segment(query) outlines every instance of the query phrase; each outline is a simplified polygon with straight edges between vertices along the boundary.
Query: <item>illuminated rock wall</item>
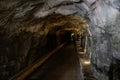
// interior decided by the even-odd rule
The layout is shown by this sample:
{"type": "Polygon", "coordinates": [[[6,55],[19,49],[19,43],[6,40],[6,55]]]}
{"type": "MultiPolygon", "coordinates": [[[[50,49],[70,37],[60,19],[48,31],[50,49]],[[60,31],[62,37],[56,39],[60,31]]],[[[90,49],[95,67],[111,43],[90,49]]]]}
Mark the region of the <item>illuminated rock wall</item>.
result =
{"type": "MultiPolygon", "coordinates": [[[[43,27],[44,21],[40,19],[42,19],[47,16],[53,14],[70,15],[74,15],[82,17],[87,20],[90,26],[90,29],[92,33],[92,56],[91,60],[92,64],[92,70],[94,73],[95,77],[99,80],[108,80],[110,74],[111,76],[114,72],[111,71],[111,68],[112,64],[115,64],[119,62],[120,54],[120,28],[119,30],[120,22],[120,4],[119,0],[107,0],[109,1],[103,0],[3,0],[5,1],[0,1],[0,53],[0,76],[1,80],[5,80],[4,76],[10,76],[14,74],[23,68],[30,63],[32,63],[36,58],[42,54],[37,55],[32,53],[36,53],[38,51],[38,47],[41,47],[41,52],[45,53],[45,47],[46,41],[42,42],[42,38],[44,38],[44,32],[41,32],[45,29],[43,27]],[[29,59],[29,58],[33,58],[34,59],[29,59]],[[20,64],[25,64],[23,65],[20,64]],[[13,72],[10,71],[12,70],[13,72]]],[[[116,73],[114,74],[118,75],[120,74],[116,73]]],[[[115,80],[120,80],[116,78],[115,80]]]]}

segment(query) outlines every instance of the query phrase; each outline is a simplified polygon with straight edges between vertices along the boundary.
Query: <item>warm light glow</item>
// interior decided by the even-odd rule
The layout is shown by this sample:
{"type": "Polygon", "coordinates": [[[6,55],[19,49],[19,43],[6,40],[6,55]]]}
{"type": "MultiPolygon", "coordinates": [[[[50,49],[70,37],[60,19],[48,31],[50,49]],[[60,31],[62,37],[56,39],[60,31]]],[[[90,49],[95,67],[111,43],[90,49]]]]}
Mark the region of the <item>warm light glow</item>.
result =
{"type": "Polygon", "coordinates": [[[86,52],[86,48],[84,48],[84,55],[86,52]]]}
{"type": "Polygon", "coordinates": [[[86,54],[83,52],[78,52],[78,54],[86,54]]]}
{"type": "Polygon", "coordinates": [[[83,65],[90,65],[91,64],[90,60],[86,59],[80,59],[83,65]]]}
{"type": "Polygon", "coordinates": [[[90,65],[91,64],[89,60],[85,60],[83,63],[86,65],[90,65]]]}

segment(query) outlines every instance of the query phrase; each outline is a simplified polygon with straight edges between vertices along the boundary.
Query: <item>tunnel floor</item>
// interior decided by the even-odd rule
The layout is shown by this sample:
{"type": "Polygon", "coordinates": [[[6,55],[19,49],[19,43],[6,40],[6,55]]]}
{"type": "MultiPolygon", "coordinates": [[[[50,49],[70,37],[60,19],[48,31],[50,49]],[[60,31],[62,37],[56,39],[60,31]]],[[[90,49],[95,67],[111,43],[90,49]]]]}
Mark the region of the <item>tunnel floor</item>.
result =
{"type": "Polygon", "coordinates": [[[73,42],[69,42],[71,43],[68,43],[62,48],[54,55],[48,60],[39,68],[29,76],[26,80],[81,80],[82,77],[80,68],[79,59],[77,53],[75,51],[75,47],[73,42]]]}

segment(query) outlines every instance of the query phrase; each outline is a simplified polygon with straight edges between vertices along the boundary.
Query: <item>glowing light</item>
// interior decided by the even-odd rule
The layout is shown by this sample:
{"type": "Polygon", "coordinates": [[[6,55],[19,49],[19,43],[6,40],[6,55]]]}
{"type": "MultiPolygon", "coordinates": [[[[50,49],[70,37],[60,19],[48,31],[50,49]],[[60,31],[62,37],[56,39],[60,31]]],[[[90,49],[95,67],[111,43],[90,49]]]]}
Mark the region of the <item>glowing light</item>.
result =
{"type": "Polygon", "coordinates": [[[90,65],[91,64],[90,60],[86,59],[81,59],[82,64],[85,65],[90,65]]]}
{"type": "Polygon", "coordinates": [[[85,60],[83,63],[86,65],[90,65],[92,63],[88,60],[85,60]]]}
{"type": "Polygon", "coordinates": [[[78,54],[86,54],[83,52],[78,52],[78,54]]]}

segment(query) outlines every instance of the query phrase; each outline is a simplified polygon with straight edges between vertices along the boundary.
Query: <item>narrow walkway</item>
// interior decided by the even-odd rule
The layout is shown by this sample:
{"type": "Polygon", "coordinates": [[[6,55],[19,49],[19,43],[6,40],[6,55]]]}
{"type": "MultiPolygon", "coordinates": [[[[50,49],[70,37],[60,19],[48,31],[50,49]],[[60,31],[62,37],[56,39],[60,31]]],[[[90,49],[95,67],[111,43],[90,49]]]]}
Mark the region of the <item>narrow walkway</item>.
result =
{"type": "Polygon", "coordinates": [[[80,68],[80,64],[78,56],[76,52],[75,51],[75,47],[73,42],[69,43],[60,50],[48,60],[39,68],[27,78],[24,80],[83,80],[82,77],[83,79],[80,68]]]}

